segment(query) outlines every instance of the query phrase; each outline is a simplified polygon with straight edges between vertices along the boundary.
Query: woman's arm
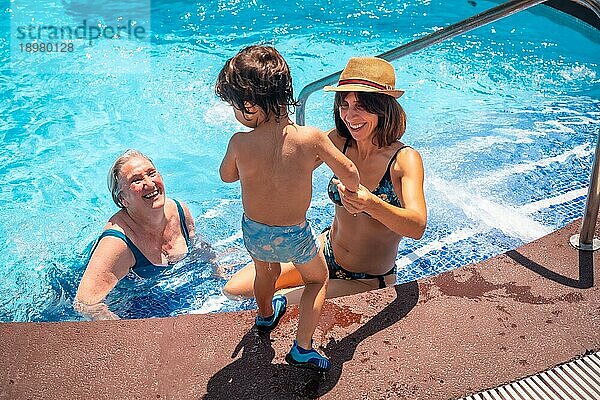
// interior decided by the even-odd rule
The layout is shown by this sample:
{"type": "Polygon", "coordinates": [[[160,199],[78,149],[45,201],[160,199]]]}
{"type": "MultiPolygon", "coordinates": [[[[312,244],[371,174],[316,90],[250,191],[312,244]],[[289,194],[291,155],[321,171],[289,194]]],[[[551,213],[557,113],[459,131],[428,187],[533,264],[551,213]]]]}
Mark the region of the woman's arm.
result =
{"type": "Polygon", "coordinates": [[[419,153],[411,147],[401,151],[403,157],[398,157],[391,170],[392,181],[395,191],[404,207],[396,207],[386,202],[374,195],[367,189],[362,184],[356,194],[349,192],[340,184],[339,188],[343,203],[348,212],[353,213],[365,212],[399,235],[419,239],[423,236],[427,221],[427,213],[423,187],[424,177],[423,163],[419,153]]]}
{"type": "Polygon", "coordinates": [[[74,303],[74,309],[84,316],[93,320],[103,320],[120,319],[117,315],[110,311],[107,306],[103,301],[107,294],[112,290],[119,280],[123,278],[128,272],[130,268],[135,262],[134,256],[123,241],[118,238],[108,236],[101,239],[94,251],[91,257],[78,288],[74,303]]]}

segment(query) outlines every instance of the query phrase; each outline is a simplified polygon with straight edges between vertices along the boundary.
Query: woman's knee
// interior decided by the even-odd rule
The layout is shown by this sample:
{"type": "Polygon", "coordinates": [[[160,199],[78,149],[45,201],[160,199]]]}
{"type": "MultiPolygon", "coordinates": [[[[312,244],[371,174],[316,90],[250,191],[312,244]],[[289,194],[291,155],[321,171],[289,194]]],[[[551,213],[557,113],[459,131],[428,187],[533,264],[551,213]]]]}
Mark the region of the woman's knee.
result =
{"type": "Polygon", "coordinates": [[[238,300],[241,298],[249,298],[254,297],[253,289],[254,287],[255,271],[254,266],[251,262],[234,274],[225,284],[222,290],[224,295],[229,298],[234,300],[238,300]]]}
{"type": "Polygon", "coordinates": [[[234,277],[228,281],[227,281],[222,290],[223,294],[228,298],[232,300],[237,300],[243,298],[252,297],[252,295],[249,296],[247,292],[249,291],[244,287],[247,285],[240,284],[240,281],[234,277]]]}

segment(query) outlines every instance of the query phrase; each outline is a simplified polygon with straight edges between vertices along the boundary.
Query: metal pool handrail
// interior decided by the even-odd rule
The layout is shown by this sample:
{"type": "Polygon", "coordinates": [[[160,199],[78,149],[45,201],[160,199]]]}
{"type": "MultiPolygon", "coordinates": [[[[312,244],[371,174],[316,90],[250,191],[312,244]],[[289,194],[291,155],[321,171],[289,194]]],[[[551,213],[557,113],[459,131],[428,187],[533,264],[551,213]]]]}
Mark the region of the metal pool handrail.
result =
{"type": "MultiPolygon", "coordinates": [[[[466,19],[460,22],[450,25],[435,32],[376,56],[389,61],[395,60],[436,44],[532,7],[544,2],[546,0],[512,0],[466,19]]],[[[599,132],[586,205],[580,233],[571,237],[570,242],[573,246],[581,250],[596,250],[600,248],[600,240],[594,238],[594,231],[600,203],[600,132],[599,132]]],[[[338,71],[305,86],[300,93],[296,110],[296,122],[303,126],[305,122],[305,109],[308,98],[311,94],[321,89],[325,86],[335,84],[342,71],[338,71]]],[[[592,10],[600,19],[600,0],[570,0],[592,10]]]]}

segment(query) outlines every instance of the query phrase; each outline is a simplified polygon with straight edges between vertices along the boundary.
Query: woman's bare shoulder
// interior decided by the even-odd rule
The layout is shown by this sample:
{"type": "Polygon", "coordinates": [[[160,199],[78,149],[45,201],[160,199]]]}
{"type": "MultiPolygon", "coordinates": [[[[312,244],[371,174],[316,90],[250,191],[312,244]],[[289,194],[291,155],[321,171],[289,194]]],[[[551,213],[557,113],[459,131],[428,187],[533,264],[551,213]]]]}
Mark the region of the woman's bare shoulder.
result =
{"type": "Polygon", "coordinates": [[[104,232],[109,229],[116,230],[120,232],[125,233],[125,227],[127,226],[126,219],[128,217],[126,211],[123,209],[113,215],[107,222],[103,229],[104,232]]]}
{"type": "Polygon", "coordinates": [[[417,150],[412,147],[401,144],[400,149],[396,157],[393,169],[403,175],[403,172],[410,171],[423,171],[423,162],[422,158],[420,154],[417,150]]]}
{"type": "Polygon", "coordinates": [[[417,161],[421,161],[421,156],[418,150],[409,145],[406,145],[401,143],[399,147],[399,151],[398,153],[397,160],[402,161],[406,161],[410,163],[417,161]]]}
{"type": "MultiPolygon", "coordinates": [[[[166,204],[167,214],[168,218],[172,218],[177,221],[179,221],[179,211],[177,205],[174,199],[166,198],[166,204]]],[[[193,218],[186,203],[178,199],[178,202],[182,209],[186,222],[191,221],[193,224],[193,218]]]]}

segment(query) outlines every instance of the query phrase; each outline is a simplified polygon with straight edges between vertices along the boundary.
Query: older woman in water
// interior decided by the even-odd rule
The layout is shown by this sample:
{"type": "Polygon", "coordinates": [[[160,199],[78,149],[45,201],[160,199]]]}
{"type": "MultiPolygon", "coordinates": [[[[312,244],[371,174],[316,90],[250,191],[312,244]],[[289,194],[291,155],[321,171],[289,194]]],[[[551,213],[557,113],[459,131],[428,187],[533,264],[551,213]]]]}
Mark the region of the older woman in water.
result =
{"type": "MultiPolygon", "coordinates": [[[[422,160],[419,152],[400,141],[406,129],[406,115],[397,100],[404,92],[395,88],[395,73],[392,65],[385,60],[371,57],[350,58],[336,86],[327,86],[325,90],[335,92],[334,108],[335,128],[328,133],[330,139],[359,168],[361,184],[357,192],[348,192],[334,176],[329,185],[329,196],[336,205],[333,223],[321,236],[322,246],[329,270],[329,282],[326,297],[337,297],[361,292],[394,284],[396,279],[395,260],[402,237],[421,238],[426,227],[427,215],[423,188],[424,172],[422,160]]],[[[228,281],[223,290],[228,297],[253,297],[254,266],[250,264],[239,271],[228,281]]],[[[284,264],[276,285],[277,289],[284,291],[290,302],[297,301],[302,280],[297,270],[290,264],[284,264]]]]}
{"type": "Polygon", "coordinates": [[[81,314],[91,319],[118,319],[117,315],[110,311],[103,301],[107,295],[123,277],[131,271],[142,277],[151,277],[159,274],[172,264],[182,259],[191,249],[191,240],[195,235],[193,219],[187,207],[176,200],[167,198],[162,177],[150,159],[137,150],[128,150],[115,160],[108,174],[108,185],[114,202],[121,209],[110,218],[94,247],[76,295],[74,307],[81,314]]]}

